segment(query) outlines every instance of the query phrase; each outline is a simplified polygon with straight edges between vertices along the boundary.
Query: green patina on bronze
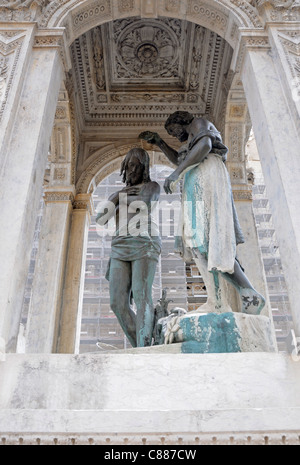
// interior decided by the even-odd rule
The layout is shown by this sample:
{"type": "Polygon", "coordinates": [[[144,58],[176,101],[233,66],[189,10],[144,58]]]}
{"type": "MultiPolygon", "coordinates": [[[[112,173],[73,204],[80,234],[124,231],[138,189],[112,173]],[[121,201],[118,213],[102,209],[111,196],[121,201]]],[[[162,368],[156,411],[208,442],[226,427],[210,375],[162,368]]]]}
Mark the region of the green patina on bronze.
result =
{"type": "Polygon", "coordinates": [[[233,313],[229,312],[221,314],[211,313],[201,315],[197,315],[181,319],[180,326],[183,334],[182,353],[224,353],[241,352],[240,343],[240,337],[233,313]]]}

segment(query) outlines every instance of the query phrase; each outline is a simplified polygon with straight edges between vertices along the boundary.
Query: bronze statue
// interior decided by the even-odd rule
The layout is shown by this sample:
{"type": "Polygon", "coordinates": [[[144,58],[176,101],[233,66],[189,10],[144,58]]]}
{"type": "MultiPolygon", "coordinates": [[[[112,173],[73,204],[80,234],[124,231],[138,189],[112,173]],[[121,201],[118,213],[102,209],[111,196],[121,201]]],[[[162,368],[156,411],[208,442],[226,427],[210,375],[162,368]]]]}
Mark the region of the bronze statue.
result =
{"type": "Polygon", "coordinates": [[[128,152],[121,166],[121,174],[126,185],[123,189],[111,195],[106,203],[101,206],[101,210],[96,219],[98,224],[105,225],[114,214],[116,219],[116,231],[112,241],[112,250],[107,275],[110,285],[110,305],[117,317],[121,326],[133,347],[142,347],[151,345],[154,325],[154,310],[152,300],[152,286],[161,249],[161,242],[158,228],[154,221],[152,214],[153,205],[159,200],[160,190],[158,183],[151,181],[149,171],[149,154],[141,148],[134,148],[128,152]],[[136,314],[132,306],[132,298],[136,306],[136,314]]]}
{"type": "Polygon", "coordinates": [[[199,311],[215,312],[226,311],[228,306],[226,295],[222,292],[219,278],[223,277],[237,289],[241,298],[241,309],[243,313],[259,314],[265,305],[265,299],[255,290],[245,274],[236,257],[236,246],[244,241],[233,200],[229,175],[225,165],[228,149],[222,142],[221,134],[212,123],[203,118],[196,118],[188,112],[179,111],[172,114],[165,123],[165,128],[169,135],[176,137],[180,142],[185,143],[178,152],[172,148],[157,134],[149,131],[141,133],[139,137],[152,144],[157,145],[173,164],[177,166],[173,173],[165,180],[164,188],[167,193],[171,193],[179,180],[185,178],[182,190],[182,212],[181,231],[177,238],[177,249],[185,259],[189,261],[193,258],[204,280],[208,296],[207,302],[199,311]]]}

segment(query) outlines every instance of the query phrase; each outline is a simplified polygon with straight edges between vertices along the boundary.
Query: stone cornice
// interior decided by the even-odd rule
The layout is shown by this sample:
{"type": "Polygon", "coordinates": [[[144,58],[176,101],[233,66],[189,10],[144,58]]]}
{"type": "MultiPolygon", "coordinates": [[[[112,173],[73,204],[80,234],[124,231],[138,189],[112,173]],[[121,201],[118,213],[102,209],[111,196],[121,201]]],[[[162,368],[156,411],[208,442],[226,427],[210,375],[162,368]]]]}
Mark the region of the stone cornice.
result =
{"type": "Polygon", "coordinates": [[[74,195],[72,192],[68,192],[62,191],[61,192],[57,191],[48,191],[44,193],[44,200],[47,205],[47,203],[60,202],[69,202],[73,203],[74,199],[74,195]]]}

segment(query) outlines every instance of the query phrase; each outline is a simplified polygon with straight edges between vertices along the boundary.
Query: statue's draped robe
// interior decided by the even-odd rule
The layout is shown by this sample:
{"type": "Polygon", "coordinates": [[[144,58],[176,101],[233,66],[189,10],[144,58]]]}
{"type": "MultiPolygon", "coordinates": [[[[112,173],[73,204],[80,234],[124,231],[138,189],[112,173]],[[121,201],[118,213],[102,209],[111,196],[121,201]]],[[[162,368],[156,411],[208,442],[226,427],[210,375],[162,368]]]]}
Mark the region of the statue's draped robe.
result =
{"type": "Polygon", "coordinates": [[[212,142],[212,149],[208,156],[201,162],[188,168],[183,174],[182,201],[181,219],[175,249],[188,261],[192,258],[191,249],[197,249],[208,259],[208,271],[218,270],[222,272],[233,273],[237,244],[244,242],[243,235],[239,223],[234,203],[229,175],[225,165],[228,149],[223,143],[219,132],[211,130],[205,130],[200,133],[186,146],[182,148],[182,152],[188,153],[201,138],[208,136],[212,142]]]}

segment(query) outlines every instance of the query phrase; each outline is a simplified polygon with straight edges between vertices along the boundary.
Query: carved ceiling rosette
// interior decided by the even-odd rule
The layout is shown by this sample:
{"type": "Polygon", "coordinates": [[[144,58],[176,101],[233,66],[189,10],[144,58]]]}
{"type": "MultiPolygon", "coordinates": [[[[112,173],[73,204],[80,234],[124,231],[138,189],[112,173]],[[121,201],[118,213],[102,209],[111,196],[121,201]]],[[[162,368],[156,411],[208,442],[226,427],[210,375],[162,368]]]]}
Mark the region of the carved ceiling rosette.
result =
{"type": "Polygon", "coordinates": [[[168,27],[162,23],[157,26],[154,21],[145,25],[143,21],[138,21],[130,25],[122,31],[117,40],[118,58],[118,64],[117,71],[120,77],[134,76],[138,78],[163,76],[166,77],[175,77],[177,71],[176,62],[178,58],[178,41],[175,33],[168,27]]]}

